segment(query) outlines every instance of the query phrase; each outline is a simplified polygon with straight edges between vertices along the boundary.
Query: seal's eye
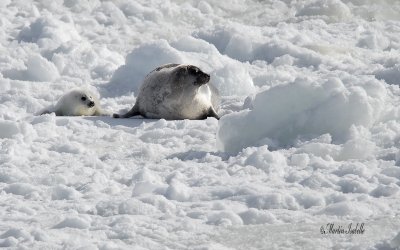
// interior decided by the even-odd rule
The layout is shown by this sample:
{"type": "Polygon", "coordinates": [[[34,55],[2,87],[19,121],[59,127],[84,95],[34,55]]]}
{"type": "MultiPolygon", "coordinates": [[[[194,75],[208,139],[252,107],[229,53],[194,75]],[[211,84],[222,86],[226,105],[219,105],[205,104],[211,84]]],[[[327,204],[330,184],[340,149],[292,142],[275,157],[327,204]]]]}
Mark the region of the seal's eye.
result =
{"type": "Polygon", "coordinates": [[[188,70],[189,73],[193,75],[198,73],[199,69],[198,71],[198,68],[192,67],[191,66],[188,70]]]}
{"type": "Polygon", "coordinates": [[[82,101],[86,101],[88,99],[84,96],[82,96],[81,99],[82,101]]]}

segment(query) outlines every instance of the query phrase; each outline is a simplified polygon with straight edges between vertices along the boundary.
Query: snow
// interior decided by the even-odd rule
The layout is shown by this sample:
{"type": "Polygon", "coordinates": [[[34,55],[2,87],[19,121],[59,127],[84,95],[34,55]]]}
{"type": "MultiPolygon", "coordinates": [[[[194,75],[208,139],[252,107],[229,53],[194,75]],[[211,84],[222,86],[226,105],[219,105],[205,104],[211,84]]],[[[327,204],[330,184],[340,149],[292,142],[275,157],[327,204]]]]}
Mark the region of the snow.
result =
{"type": "Polygon", "coordinates": [[[35,55],[27,59],[26,65],[26,70],[13,70],[5,71],[4,74],[5,77],[15,80],[20,80],[24,81],[27,80],[41,82],[51,81],[55,81],[59,76],[58,71],[54,64],[48,61],[40,55],[35,55]]]}
{"type": "MultiPolygon", "coordinates": [[[[365,78],[359,83],[354,79],[342,81],[334,77],[318,81],[318,79],[296,79],[291,83],[274,86],[257,94],[253,102],[251,110],[246,110],[223,117],[220,122],[218,133],[218,141],[224,151],[236,152],[245,147],[267,143],[274,148],[295,145],[298,140],[309,140],[324,134],[331,134],[333,142],[343,142],[350,137],[350,129],[359,126],[369,128],[378,121],[385,105],[387,93],[385,88],[377,80],[365,78]]],[[[349,141],[343,146],[347,149],[344,153],[352,157],[351,153],[357,154],[357,145],[351,145],[349,141]]]]}
{"type": "Polygon", "coordinates": [[[89,227],[91,225],[88,222],[78,217],[69,217],[71,218],[67,218],[56,225],[53,228],[59,229],[68,227],[69,228],[85,229],[89,227]]]}
{"type": "Polygon", "coordinates": [[[397,249],[400,245],[399,219],[400,173],[400,3],[394,0],[228,1],[205,0],[201,1],[79,1],[75,0],[55,1],[4,1],[0,4],[0,246],[15,249],[308,249],[397,249]],[[132,107],[142,80],[150,71],[164,63],[193,63],[211,75],[211,80],[221,93],[220,119],[174,121],[145,119],[116,119],[106,116],[61,117],[53,114],[37,115],[73,89],[88,89],[97,96],[104,111],[111,113],[127,111],[132,107]],[[365,223],[365,233],[361,235],[323,235],[319,229],[328,223],[346,227],[350,224],[365,223]]]}
{"type": "Polygon", "coordinates": [[[320,1],[312,1],[311,3],[307,3],[303,6],[300,7],[295,16],[321,16],[322,19],[330,22],[334,22],[345,21],[351,18],[351,12],[349,7],[345,4],[339,0],[324,0],[320,1]]]}

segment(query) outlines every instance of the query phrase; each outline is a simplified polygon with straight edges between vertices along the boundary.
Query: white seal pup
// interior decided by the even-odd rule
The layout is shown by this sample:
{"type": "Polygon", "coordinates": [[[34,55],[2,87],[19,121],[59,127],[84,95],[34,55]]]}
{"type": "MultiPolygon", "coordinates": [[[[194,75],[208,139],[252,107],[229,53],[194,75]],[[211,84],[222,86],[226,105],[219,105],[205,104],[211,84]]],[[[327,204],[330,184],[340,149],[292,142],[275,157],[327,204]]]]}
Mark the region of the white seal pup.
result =
{"type": "Polygon", "coordinates": [[[95,95],[88,90],[84,89],[75,89],[63,95],[58,101],[54,107],[44,111],[40,114],[45,114],[54,112],[58,116],[94,116],[109,115],[102,111],[100,106],[99,101],[95,95]]]}
{"type": "Polygon", "coordinates": [[[145,78],[141,86],[134,106],[129,112],[123,115],[115,114],[112,116],[115,118],[128,118],[136,115],[140,115],[146,118],[153,118],[158,119],[163,118],[169,120],[191,119],[196,120],[211,117],[219,119],[218,112],[220,100],[219,93],[216,87],[209,83],[210,75],[205,73],[197,67],[192,65],[174,64],[167,64],[157,68],[149,73],[145,78]]]}

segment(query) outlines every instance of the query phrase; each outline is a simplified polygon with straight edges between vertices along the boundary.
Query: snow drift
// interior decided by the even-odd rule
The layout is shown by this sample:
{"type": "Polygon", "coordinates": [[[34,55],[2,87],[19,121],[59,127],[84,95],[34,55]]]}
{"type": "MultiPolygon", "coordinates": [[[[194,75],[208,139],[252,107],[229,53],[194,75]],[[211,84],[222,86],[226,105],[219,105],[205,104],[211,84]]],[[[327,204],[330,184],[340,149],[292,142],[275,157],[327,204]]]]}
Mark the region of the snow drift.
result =
{"type": "Polygon", "coordinates": [[[293,146],[296,142],[309,140],[324,134],[331,134],[334,142],[345,142],[351,126],[362,126],[368,128],[379,119],[380,113],[385,104],[386,90],[380,81],[370,79],[366,82],[346,86],[338,77],[320,81],[307,79],[297,79],[290,84],[275,86],[256,95],[251,110],[246,110],[223,117],[220,121],[218,132],[218,141],[222,149],[229,152],[237,152],[246,147],[267,144],[275,148],[293,146]]]}

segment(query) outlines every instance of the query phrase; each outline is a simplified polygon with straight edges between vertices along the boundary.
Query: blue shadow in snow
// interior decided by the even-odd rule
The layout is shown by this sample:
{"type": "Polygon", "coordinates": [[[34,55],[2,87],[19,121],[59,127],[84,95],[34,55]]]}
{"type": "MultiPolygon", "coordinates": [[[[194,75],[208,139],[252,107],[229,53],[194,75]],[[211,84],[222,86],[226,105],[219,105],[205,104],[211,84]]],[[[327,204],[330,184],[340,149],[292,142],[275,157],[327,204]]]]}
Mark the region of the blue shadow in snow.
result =
{"type": "Polygon", "coordinates": [[[96,121],[101,121],[113,127],[115,126],[136,127],[137,127],[144,123],[154,123],[160,120],[158,119],[146,119],[139,116],[134,118],[114,118],[107,116],[83,116],[82,119],[91,121],[95,122],[96,121]]]}

